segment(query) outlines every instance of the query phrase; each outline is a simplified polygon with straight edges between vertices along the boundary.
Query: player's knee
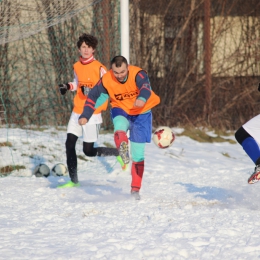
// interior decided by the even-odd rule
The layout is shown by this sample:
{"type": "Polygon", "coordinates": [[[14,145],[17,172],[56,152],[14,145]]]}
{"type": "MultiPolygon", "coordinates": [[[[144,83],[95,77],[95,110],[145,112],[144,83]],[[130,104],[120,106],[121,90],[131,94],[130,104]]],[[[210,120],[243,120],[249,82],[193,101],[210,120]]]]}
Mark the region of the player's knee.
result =
{"type": "Polygon", "coordinates": [[[133,161],[135,162],[139,162],[144,161],[145,147],[145,143],[139,143],[131,142],[131,156],[133,161]]]}
{"type": "Polygon", "coordinates": [[[68,140],[65,142],[66,151],[70,151],[75,149],[75,145],[74,141],[73,143],[68,140]]]}
{"type": "Polygon", "coordinates": [[[243,142],[246,138],[251,137],[253,137],[242,127],[241,127],[236,131],[235,136],[235,137],[238,143],[240,143],[242,145],[243,142]]]}
{"type": "Polygon", "coordinates": [[[76,144],[78,137],[73,134],[69,133],[68,135],[67,133],[67,138],[65,143],[66,151],[70,151],[75,149],[76,144]]]}
{"type": "Polygon", "coordinates": [[[94,142],[89,142],[91,143],[86,142],[83,142],[83,151],[86,156],[92,157],[96,156],[97,152],[97,150],[94,146],[94,142]]]}
{"type": "Polygon", "coordinates": [[[126,132],[129,127],[129,122],[125,117],[118,115],[120,116],[116,116],[113,120],[114,128],[114,132],[118,131],[122,130],[120,131],[124,131],[126,132]]]}
{"type": "Polygon", "coordinates": [[[83,151],[85,155],[89,157],[93,157],[96,156],[97,152],[96,148],[92,147],[94,148],[89,149],[83,148],[83,151]]]}

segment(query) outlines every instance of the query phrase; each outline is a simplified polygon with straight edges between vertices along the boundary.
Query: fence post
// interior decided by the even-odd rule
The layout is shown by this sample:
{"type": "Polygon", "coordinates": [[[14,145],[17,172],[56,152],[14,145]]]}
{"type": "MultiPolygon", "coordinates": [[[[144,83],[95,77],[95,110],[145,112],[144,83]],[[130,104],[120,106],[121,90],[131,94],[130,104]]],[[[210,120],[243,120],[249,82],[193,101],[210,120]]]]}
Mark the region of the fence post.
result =
{"type": "Polygon", "coordinates": [[[211,77],[211,48],[210,27],[210,0],[204,0],[204,42],[205,54],[204,58],[205,78],[205,95],[206,101],[205,118],[210,125],[211,121],[211,106],[212,108],[211,99],[211,90],[212,86],[211,77]]]}
{"type": "Polygon", "coordinates": [[[7,126],[7,124],[6,111],[2,97],[1,90],[0,93],[0,126],[4,125],[4,121],[7,126]]]}
{"type": "Polygon", "coordinates": [[[104,59],[103,61],[106,67],[109,68],[111,56],[110,58],[110,32],[109,19],[110,11],[109,2],[108,0],[104,0],[103,3],[102,7],[103,19],[103,27],[104,31],[103,31],[105,42],[104,40],[103,51],[103,55],[104,59]]]}

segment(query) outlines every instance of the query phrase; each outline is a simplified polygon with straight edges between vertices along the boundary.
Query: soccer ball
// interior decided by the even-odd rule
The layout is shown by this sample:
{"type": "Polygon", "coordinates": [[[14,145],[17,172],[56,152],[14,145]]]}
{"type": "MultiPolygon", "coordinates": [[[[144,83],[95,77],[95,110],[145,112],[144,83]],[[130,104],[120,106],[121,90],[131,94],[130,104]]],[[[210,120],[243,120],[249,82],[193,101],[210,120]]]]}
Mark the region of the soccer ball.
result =
{"type": "Polygon", "coordinates": [[[156,146],[163,149],[166,148],[170,147],[173,143],[175,139],[175,135],[169,127],[165,126],[160,126],[162,127],[157,128],[154,133],[152,139],[156,146]]]}
{"type": "Polygon", "coordinates": [[[35,175],[37,177],[48,177],[50,174],[50,168],[45,164],[40,164],[36,166],[33,171],[33,175],[35,175]]]}
{"type": "Polygon", "coordinates": [[[62,163],[57,163],[59,164],[54,165],[51,171],[52,176],[57,176],[55,177],[63,176],[67,176],[68,174],[68,170],[66,166],[62,163]]]}

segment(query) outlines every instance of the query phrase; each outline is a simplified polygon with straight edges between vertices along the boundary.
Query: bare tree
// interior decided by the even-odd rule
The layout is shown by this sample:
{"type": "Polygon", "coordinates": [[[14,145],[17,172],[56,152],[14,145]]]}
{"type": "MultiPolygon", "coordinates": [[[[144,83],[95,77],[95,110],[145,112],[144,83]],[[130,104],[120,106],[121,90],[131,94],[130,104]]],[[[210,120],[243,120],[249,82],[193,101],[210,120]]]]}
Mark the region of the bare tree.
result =
{"type": "Polygon", "coordinates": [[[211,1],[210,12],[207,8],[210,27],[206,30],[208,38],[205,38],[205,17],[204,0],[166,1],[143,1],[131,0],[131,39],[134,43],[135,49],[130,52],[137,64],[147,70],[151,79],[152,87],[161,96],[161,104],[154,109],[154,124],[176,125],[180,124],[203,125],[232,129],[237,127],[248,118],[257,113],[256,104],[259,98],[256,94],[256,84],[259,80],[259,56],[258,45],[260,29],[259,17],[260,3],[254,0],[248,2],[242,7],[242,0],[228,1],[211,1]],[[244,101],[248,100],[249,104],[244,101]]]}

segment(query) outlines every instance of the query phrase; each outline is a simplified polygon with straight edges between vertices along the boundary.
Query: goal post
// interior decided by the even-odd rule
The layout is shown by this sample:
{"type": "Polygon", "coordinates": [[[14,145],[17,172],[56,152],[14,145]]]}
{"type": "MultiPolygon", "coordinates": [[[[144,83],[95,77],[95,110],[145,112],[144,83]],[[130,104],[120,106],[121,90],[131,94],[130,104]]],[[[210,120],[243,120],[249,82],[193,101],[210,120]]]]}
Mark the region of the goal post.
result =
{"type": "Polygon", "coordinates": [[[129,54],[130,53],[129,48],[129,7],[129,0],[120,0],[120,18],[121,44],[121,55],[125,57],[127,59],[128,63],[130,63],[130,59],[129,54]]]}

